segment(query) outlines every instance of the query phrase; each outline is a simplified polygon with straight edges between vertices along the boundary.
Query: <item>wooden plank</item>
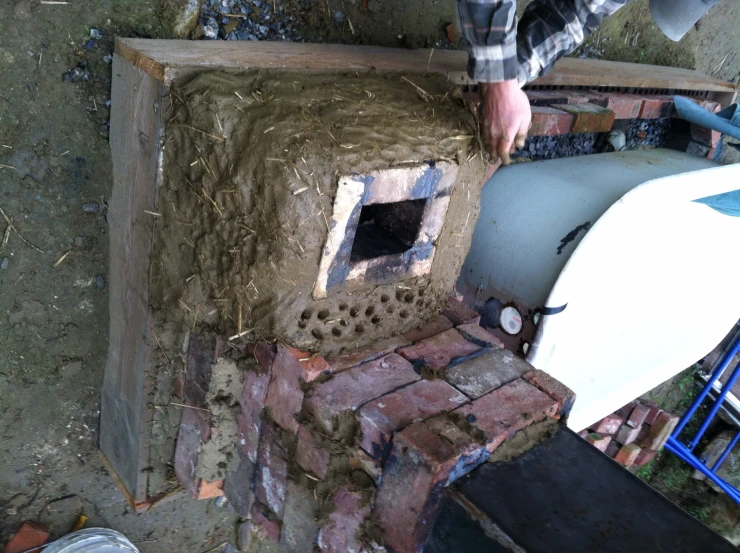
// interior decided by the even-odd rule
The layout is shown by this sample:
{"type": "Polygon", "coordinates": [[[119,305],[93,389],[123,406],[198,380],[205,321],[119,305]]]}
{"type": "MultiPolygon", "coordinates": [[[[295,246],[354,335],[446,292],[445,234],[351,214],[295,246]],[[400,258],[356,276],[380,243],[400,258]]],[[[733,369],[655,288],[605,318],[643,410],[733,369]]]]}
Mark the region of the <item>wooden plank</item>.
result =
{"type": "Polygon", "coordinates": [[[147,361],[149,263],[152,246],[154,218],[144,212],[154,210],[161,118],[162,82],[135,67],[119,56],[114,54],[110,143],[113,159],[114,183],[108,220],[110,241],[110,290],[109,301],[110,321],[109,346],[101,402],[100,448],[135,501],[140,503],[146,499],[148,448],[150,434],[148,409],[143,400],[148,385],[145,373],[147,361]]]}
{"type": "MultiPolygon", "coordinates": [[[[181,73],[195,69],[235,69],[264,68],[306,71],[363,71],[430,72],[442,75],[459,84],[473,84],[466,75],[467,53],[459,50],[400,49],[364,46],[257,41],[191,41],[130,39],[116,39],[116,52],[127,59],[133,64],[168,84],[181,73]]],[[[534,81],[532,85],[553,86],[624,87],[731,92],[737,90],[734,85],[692,70],[658,66],[573,58],[562,58],[549,74],[534,81]]]]}

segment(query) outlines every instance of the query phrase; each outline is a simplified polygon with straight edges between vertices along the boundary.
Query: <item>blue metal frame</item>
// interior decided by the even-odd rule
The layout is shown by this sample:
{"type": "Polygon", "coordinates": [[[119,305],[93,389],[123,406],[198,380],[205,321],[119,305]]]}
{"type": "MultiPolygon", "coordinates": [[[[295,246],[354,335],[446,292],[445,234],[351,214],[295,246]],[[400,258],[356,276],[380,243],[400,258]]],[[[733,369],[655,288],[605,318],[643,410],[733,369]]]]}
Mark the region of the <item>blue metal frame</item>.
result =
{"type": "Polygon", "coordinates": [[[698,396],[680,420],[676,428],[667,441],[665,448],[680,459],[701,472],[727,494],[732,499],[740,505],[740,490],[732,486],[716,474],[718,470],[740,438],[740,429],[735,435],[713,467],[709,469],[702,460],[694,454],[694,450],[724,402],[728,394],[740,376],[740,364],[734,369],[726,383],[722,385],[722,389],[696,434],[686,443],[680,441],[679,436],[729,365],[734,357],[740,350],[740,334],[738,334],[733,343],[727,350],[698,396]]]}

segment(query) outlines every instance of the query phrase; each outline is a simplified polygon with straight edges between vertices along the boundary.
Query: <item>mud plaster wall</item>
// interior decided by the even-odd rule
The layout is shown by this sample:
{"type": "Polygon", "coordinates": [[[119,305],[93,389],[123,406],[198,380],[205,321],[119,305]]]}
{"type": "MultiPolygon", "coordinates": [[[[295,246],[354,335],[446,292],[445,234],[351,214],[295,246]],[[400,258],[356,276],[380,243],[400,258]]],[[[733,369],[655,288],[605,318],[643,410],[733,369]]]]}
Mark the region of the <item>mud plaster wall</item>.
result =
{"type": "Polygon", "coordinates": [[[246,340],[277,340],[326,355],[358,347],[417,326],[441,310],[467,253],[478,213],[478,203],[484,164],[479,149],[474,119],[443,78],[415,76],[409,77],[425,94],[399,76],[313,75],[252,71],[243,73],[207,72],[173,86],[169,98],[171,108],[166,115],[164,150],[157,201],[150,304],[166,320],[209,325],[228,337],[239,332],[239,316],[246,340]],[[460,168],[429,276],[384,285],[333,290],[327,299],[315,300],[311,297],[327,232],[339,175],[358,174],[433,160],[453,160],[460,168]]]}

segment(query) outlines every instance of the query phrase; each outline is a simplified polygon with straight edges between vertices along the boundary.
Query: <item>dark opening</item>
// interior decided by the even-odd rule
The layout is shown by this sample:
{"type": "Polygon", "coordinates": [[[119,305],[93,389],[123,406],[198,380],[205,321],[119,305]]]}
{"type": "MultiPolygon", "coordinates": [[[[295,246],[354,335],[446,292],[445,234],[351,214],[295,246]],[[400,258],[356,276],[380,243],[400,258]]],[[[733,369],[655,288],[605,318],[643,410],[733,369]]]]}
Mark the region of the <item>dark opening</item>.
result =
{"type": "Polygon", "coordinates": [[[419,199],[392,203],[367,205],[362,207],[359,222],[352,247],[350,258],[351,263],[405,252],[411,249],[418,236],[427,199],[419,199]]]}

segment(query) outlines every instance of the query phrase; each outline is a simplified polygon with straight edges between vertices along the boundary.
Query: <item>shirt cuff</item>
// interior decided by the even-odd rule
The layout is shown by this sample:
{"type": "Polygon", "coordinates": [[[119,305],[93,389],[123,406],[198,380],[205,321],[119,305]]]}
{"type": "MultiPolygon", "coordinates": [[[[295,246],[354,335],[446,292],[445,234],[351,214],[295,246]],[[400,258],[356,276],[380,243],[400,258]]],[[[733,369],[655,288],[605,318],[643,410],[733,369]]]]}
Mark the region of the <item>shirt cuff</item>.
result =
{"type": "Polygon", "coordinates": [[[515,40],[498,45],[469,46],[468,76],[473,80],[480,82],[500,82],[518,79],[519,67],[517,56],[517,45],[515,40]]]}

